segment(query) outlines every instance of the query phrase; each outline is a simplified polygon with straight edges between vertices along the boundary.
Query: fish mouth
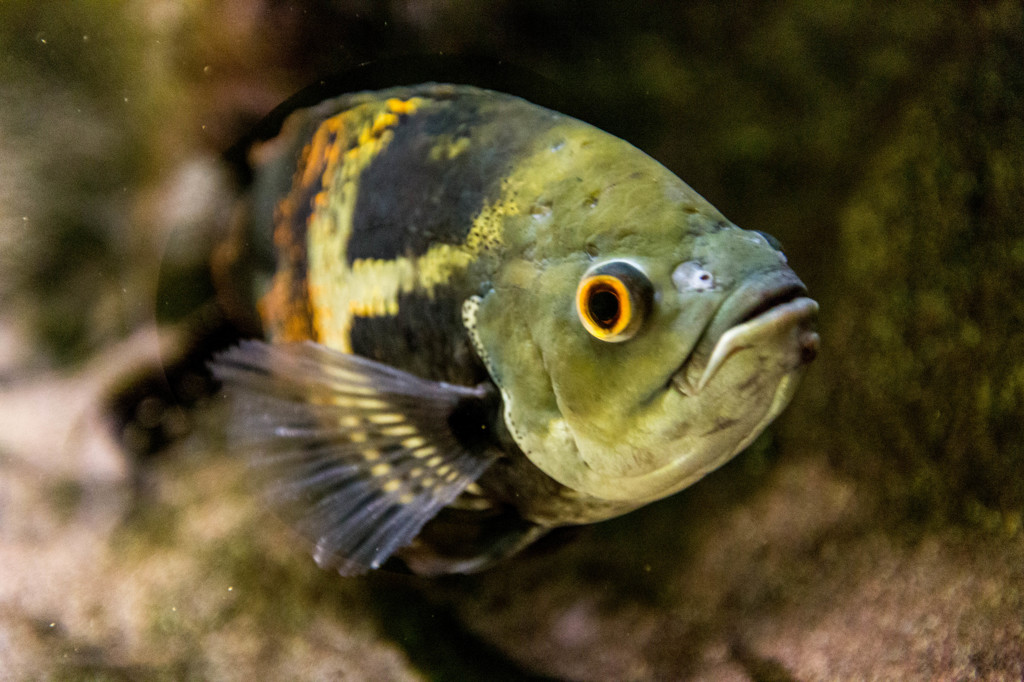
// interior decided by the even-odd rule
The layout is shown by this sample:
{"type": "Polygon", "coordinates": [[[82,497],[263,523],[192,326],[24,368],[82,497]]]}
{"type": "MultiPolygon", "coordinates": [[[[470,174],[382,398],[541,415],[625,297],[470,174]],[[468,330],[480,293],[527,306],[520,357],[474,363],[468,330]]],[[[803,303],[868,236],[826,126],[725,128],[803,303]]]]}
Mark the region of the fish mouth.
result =
{"type": "Polygon", "coordinates": [[[700,393],[731,356],[738,352],[789,334],[784,352],[791,356],[793,369],[811,362],[817,355],[820,339],[813,327],[819,307],[817,302],[806,296],[807,289],[792,271],[785,270],[758,275],[746,282],[722,304],[708,325],[694,349],[671,379],[671,383],[684,395],[694,396],[700,393]]]}

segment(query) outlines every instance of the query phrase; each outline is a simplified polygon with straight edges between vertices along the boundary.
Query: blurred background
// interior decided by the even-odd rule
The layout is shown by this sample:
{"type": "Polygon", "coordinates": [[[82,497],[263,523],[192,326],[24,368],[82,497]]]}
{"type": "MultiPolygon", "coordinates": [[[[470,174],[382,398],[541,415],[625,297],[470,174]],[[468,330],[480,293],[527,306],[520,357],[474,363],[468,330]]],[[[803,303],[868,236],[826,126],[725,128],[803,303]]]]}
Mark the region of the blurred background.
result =
{"type": "Polygon", "coordinates": [[[6,0],[0,4],[0,677],[12,679],[550,679],[607,680],[1020,679],[1024,674],[1024,443],[1024,7],[1018,2],[741,2],[728,4],[423,0],[80,0],[70,3],[6,0]],[[173,348],[190,314],[210,293],[206,272],[208,253],[223,234],[236,191],[223,154],[276,106],[307,85],[377,87],[448,79],[508,90],[586,120],[637,145],[678,174],[738,225],[775,234],[821,307],[822,352],[788,412],[746,453],[686,492],[622,518],[579,531],[479,576],[428,581],[383,575],[349,581],[317,570],[297,542],[250,499],[240,465],[196,434],[143,461],[119,450],[107,427],[103,400],[173,348]]]}

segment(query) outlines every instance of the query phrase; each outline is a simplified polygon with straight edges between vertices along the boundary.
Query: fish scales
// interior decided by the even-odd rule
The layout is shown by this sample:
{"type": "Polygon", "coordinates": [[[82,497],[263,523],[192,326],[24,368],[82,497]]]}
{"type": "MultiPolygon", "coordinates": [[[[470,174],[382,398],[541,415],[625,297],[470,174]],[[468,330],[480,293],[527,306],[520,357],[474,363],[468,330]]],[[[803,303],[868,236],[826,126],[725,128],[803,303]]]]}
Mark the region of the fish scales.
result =
{"type": "Polygon", "coordinates": [[[212,365],[236,405],[229,438],[262,465],[276,504],[314,543],[317,562],[351,575],[396,560],[422,574],[475,571],[514,553],[553,527],[612,517],[685,488],[742,450],[788,403],[800,374],[817,349],[815,306],[773,237],[740,229],[675,175],[643,152],[595,127],[511,96],[465,86],[427,85],[342,96],[291,114],[278,137],[256,147],[247,234],[251,252],[276,254],[272,269],[237,285],[255,297],[266,337],[221,354],[212,365]]]}

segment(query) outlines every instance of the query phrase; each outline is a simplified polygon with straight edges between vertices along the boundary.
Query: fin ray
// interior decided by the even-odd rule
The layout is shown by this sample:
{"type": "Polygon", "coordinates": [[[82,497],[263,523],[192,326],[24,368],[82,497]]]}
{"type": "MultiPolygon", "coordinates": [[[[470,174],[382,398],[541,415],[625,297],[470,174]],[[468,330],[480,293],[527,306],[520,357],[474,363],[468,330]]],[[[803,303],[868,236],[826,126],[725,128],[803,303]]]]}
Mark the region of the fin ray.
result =
{"type": "Polygon", "coordinates": [[[313,543],[316,562],[350,576],[379,566],[396,551],[411,542],[425,524],[472,483],[497,458],[497,452],[464,446],[452,431],[448,421],[466,401],[484,401],[489,395],[485,387],[471,388],[427,380],[365,358],[338,352],[315,343],[281,344],[247,341],[218,355],[210,365],[233,402],[228,438],[233,448],[248,451],[255,469],[267,478],[266,489],[273,504],[313,543]]]}

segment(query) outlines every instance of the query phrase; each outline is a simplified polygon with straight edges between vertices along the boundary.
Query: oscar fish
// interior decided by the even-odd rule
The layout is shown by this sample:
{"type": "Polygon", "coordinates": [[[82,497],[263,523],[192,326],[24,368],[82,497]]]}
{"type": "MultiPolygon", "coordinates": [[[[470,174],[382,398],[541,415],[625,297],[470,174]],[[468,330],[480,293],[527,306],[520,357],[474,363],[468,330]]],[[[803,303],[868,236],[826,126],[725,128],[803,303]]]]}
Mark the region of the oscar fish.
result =
{"type": "Polygon", "coordinates": [[[475,572],[524,548],[553,528],[613,518],[687,487],[743,450],[789,403],[803,369],[817,352],[816,308],[774,237],[737,227],[672,172],[627,142],[572,118],[509,95],[467,86],[430,84],[340,96],[289,114],[277,136],[252,148],[253,179],[230,266],[236,289],[255,302],[264,338],[247,340],[215,357],[211,366],[231,402],[228,442],[250,459],[274,506],[311,542],[317,564],[352,576],[386,564],[424,575],[475,572]]]}

